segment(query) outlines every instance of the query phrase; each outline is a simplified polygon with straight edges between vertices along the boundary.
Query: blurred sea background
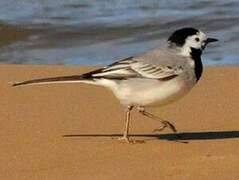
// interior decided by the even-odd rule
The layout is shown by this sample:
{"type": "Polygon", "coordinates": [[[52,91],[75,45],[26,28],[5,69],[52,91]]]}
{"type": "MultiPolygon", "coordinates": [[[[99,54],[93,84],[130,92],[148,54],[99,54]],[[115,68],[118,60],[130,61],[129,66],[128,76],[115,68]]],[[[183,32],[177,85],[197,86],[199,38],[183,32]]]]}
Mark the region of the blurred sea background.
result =
{"type": "Polygon", "coordinates": [[[165,46],[168,36],[175,30],[182,27],[195,27],[200,29],[205,32],[208,36],[217,38],[221,41],[207,48],[203,56],[204,63],[208,65],[239,65],[239,0],[219,0],[215,1],[203,0],[195,0],[197,1],[185,0],[176,1],[170,0],[66,0],[0,0],[0,63],[19,64],[63,64],[70,65],[74,64],[85,65],[106,65],[118,59],[123,58],[147,51],[147,50],[165,46]]]}

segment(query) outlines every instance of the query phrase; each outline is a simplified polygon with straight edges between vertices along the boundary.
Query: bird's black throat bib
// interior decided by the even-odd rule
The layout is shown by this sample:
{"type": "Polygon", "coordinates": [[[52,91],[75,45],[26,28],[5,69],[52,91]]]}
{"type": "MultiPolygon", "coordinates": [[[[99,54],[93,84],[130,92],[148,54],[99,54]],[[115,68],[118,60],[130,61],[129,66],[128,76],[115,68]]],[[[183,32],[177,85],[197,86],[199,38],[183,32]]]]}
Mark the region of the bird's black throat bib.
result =
{"type": "Polygon", "coordinates": [[[197,81],[199,80],[201,76],[203,71],[203,67],[201,59],[202,50],[193,48],[191,48],[191,52],[190,55],[191,53],[191,58],[192,58],[195,64],[195,68],[194,68],[197,81]]]}

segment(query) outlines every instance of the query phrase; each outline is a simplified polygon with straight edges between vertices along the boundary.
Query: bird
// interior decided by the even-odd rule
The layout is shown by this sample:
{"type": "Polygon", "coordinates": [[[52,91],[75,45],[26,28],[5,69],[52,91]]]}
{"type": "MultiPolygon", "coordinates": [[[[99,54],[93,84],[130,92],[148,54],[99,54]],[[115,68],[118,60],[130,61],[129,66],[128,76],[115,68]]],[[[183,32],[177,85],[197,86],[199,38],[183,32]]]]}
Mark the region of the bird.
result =
{"type": "Polygon", "coordinates": [[[131,139],[129,135],[131,112],[133,108],[137,108],[138,112],[147,117],[159,120],[162,124],[162,126],[156,130],[162,130],[167,127],[174,132],[178,132],[173,124],[154,115],[145,109],[149,107],[160,107],[175,101],[181,98],[189,92],[199,80],[203,71],[203,66],[201,58],[202,53],[206,46],[210,43],[218,41],[216,38],[209,38],[201,30],[191,27],[184,27],[174,31],[169,37],[167,41],[167,46],[163,48],[156,48],[140,54],[121,59],[104,67],[82,74],[43,78],[23,81],[13,83],[12,86],[34,85],[41,84],[64,83],[83,83],[102,86],[111,90],[116,97],[125,108],[125,126],[123,136],[119,138],[117,138],[123,142],[134,143],[138,140],[131,139]]]}

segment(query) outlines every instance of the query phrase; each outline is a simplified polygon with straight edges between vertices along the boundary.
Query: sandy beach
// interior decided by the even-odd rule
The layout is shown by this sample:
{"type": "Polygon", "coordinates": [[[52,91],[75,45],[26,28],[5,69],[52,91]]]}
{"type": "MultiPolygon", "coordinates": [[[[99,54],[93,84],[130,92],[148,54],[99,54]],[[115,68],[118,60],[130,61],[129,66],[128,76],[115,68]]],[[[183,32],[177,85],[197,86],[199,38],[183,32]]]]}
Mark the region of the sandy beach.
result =
{"type": "Polygon", "coordinates": [[[146,140],[145,144],[130,144],[120,143],[114,139],[121,135],[124,127],[123,114],[124,110],[110,91],[100,87],[81,84],[66,84],[18,87],[13,88],[8,82],[25,80],[51,76],[79,74],[94,69],[93,67],[56,66],[34,65],[0,65],[0,92],[1,96],[0,107],[0,155],[0,179],[43,180],[71,180],[75,179],[92,180],[151,179],[170,180],[213,179],[234,180],[239,178],[239,85],[239,68],[234,66],[212,67],[206,68],[201,80],[189,94],[179,101],[161,108],[149,109],[153,113],[170,121],[177,127],[180,137],[178,138],[168,130],[158,133],[154,133],[151,131],[160,126],[158,122],[147,119],[134,111],[131,126],[131,134],[133,138],[146,140]]]}

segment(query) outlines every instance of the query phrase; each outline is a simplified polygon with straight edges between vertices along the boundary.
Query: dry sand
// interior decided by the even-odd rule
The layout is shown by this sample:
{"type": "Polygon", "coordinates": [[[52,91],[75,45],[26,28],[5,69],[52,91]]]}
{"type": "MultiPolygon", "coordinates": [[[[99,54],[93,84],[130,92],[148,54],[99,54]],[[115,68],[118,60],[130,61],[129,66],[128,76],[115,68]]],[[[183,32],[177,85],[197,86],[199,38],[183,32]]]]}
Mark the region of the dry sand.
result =
{"type": "Polygon", "coordinates": [[[111,93],[104,88],[81,84],[67,84],[32,86],[13,88],[7,82],[50,76],[78,74],[93,69],[65,66],[0,65],[0,91],[1,95],[0,108],[0,179],[27,179],[71,180],[76,179],[87,180],[100,179],[104,180],[113,179],[158,179],[162,180],[213,179],[234,180],[239,178],[239,67],[223,67],[207,68],[202,78],[195,88],[185,97],[177,102],[162,108],[152,109],[154,113],[171,121],[178,129],[182,136],[178,139],[168,130],[156,134],[151,131],[159,126],[159,123],[143,117],[134,111],[133,116],[131,134],[138,134],[133,138],[146,140],[145,144],[124,144],[111,139],[112,135],[115,139],[122,131],[124,126],[123,117],[123,109],[111,93]]]}

